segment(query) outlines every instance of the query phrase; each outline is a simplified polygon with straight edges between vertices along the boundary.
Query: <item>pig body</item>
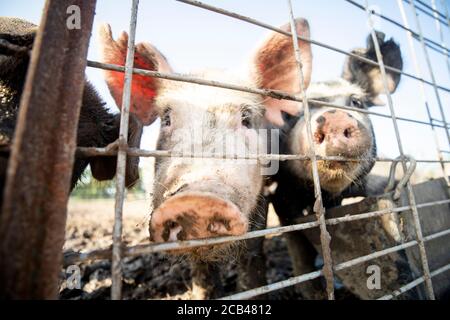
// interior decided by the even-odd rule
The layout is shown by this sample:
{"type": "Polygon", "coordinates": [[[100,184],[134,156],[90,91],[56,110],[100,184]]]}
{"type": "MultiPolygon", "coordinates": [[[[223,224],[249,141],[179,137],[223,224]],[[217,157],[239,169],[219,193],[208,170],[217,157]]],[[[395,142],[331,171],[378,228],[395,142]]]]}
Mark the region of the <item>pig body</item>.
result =
{"type": "MultiPolygon", "coordinates": [[[[376,151],[376,141],[371,122],[367,114],[320,105],[310,102],[311,116],[315,155],[365,159],[359,162],[343,161],[317,160],[324,208],[329,208],[339,205],[344,197],[365,196],[382,193],[387,179],[368,174],[375,163],[376,151]]],[[[368,65],[351,57],[346,61],[342,78],[331,81],[312,83],[307,91],[307,96],[311,99],[319,100],[338,105],[364,109],[381,103],[378,95],[384,92],[378,68],[368,65]]],[[[280,169],[275,178],[277,188],[271,199],[281,223],[287,225],[305,222],[304,216],[312,213],[315,202],[315,196],[311,165],[311,161],[295,160],[280,163],[280,169]]],[[[298,275],[314,271],[317,252],[301,230],[286,234],[290,254],[293,261],[295,275],[298,275]]],[[[289,118],[281,136],[281,152],[287,154],[306,154],[309,147],[304,116],[289,118]]],[[[393,40],[384,41],[384,34],[378,32],[377,36],[380,42],[385,64],[400,69],[403,64],[399,47],[393,40]]],[[[326,294],[321,281],[317,279],[301,284],[299,288],[303,296],[308,299],[326,299],[326,294]]],[[[375,61],[374,45],[369,35],[366,48],[352,51],[375,61]]],[[[388,90],[394,92],[400,79],[399,75],[388,72],[388,90]]]]}

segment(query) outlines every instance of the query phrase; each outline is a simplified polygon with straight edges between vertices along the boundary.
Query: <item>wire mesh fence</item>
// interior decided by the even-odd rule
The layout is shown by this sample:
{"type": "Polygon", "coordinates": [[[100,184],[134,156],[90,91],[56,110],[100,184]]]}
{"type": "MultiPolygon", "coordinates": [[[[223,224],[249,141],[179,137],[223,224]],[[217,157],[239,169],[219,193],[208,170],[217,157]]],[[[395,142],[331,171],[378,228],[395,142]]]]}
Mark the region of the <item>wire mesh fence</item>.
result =
{"type": "MultiPolygon", "coordinates": [[[[406,184],[410,205],[404,207],[383,210],[334,219],[325,219],[325,210],[322,203],[321,192],[317,163],[318,159],[350,161],[361,161],[361,159],[350,159],[342,157],[317,157],[312,147],[308,155],[277,155],[273,154],[246,156],[245,159],[311,160],[316,198],[317,221],[313,222],[249,232],[242,236],[223,237],[158,244],[152,244],[123,248],[121,241],[121,215],[124,196],[124,165],[126,155],[154,157],[168,157],[178,155],[169,151],[127,149],[126,143],[130,90],[130,80],[132,73],[175,81],[181,81],[247,92],[276,98],[303,102],[309,142],[313,145],[308,101],[346,110],[351,110],[392,119],[400,154],[400,160],[405,171],[407,158],[404,154],[397,121],[406,121],[445,129],[450,144],[448,127],[443,106],[439,97],[439,90],[450,92],[449,88],[435,81],[427,53],[427,48],[437,50],[448,58],[448,48],[422,36],[419,19],[415,19],[417,33],[409,27],[404,11],[403,2],[398,0],[398,6],[402,13],[403,23],[399,23],[381,15],[381,17],[404,29],[410,38],[420,41],[428,62],[427,66],[432,80],[425,80],[415,58],[416,73],[415,75],[384,65],[377,39],[372,26],[371,32],[377,55],[377,61],[373,61],[314,40],[297,35],[294,27],[290,33],[251,18],[196,1],[180,0],[181,2],[262,27],[292,38],[296,54],[296,58],[301,75],[301,62],[297,39],[303,40],[352,57],[380,68],[391,115],[386,115],[366,110],[308,99],[304,86],[302,76],[299,80],[301,91],[299,95],[267,89],[250,88],[216,81],[210,81],[179,74],[167,74],[150,70],[134,69],[132,60],[138,8],[138,0],[133,0],[130,23],[127,58],[125,67],[90,61],[87,66],[98,68],[125,72],[126,76],[123,98],[121,136],[117,145],[119,154],[117,178],[115,221],[112,254],[112,299],[121,299],[121,274],[120,265],[122,257],[179,249],[198,247],[248,239],[316,227],[320,227],[324,266],[324,270],[306,274],[262,287],[253,289],[226,297],[223,299],[246,299],[319,277],[325,275],[328,299],[334,299],[334,272],[374,258],[413,246],[419,246],[423,276],[402,287],[397,291],[380,299],[391,299],[425,282],[429,299],[434,299],[433,288],[431,278],[449,269],[450,264],[433,271],[429,271],[425,242],[450,234],[450,229],[425,237],[423,236],[419,218],[418,208],[448,203],[448,200],[438,201],[417,205],[410,182],[406,184]],[[372,218],[394,212],[406,211],[411,211],[414,218],[416,240],[335,265],[332,263],[327,225],[372,218]],[[430,118],[426,121],[397,117],[387,85],[386,70],[402,74],[418,81],[423,90],[424,85],[433,86],[441,114],[442,120],[430,118]]],[[[111,253],[110,248],[70,256],[68,261],[81,261],[96,258],[107,258],[111,253]]],[[[95,155],[116,154],[117,148],[78,148],[79,155],[95,155]]],[[[448,27],[443,14],[426,5],[423,7],[432,12],[436,21],[448,27]]],[[[440,162],[445,178],[445,164],[450,160],[444,160],[443,151],[439,149],[440,160],[418,159],[417,162],[440,162]]],[[[370,22],[374,13],[370,10],[368,1],[361,5],[353,1],[347,1],[366,12],[370,22]]],[[[291,4],[288,0],[289,14],[292,27],[294,24],[294,16],[291,4]]],[[[416,10],[425,11],[418,8],[414,1],[409,1],[411,8],[417,18],[416,10]]],[[[224,158],[224,155],[203,155],[201,157],[224,158]]],[[[415,57],[412,39],[409,43],[412,56],[415,57]]],[[[395,159],[377,158],[377,161],[396,161],[395,159]]],[[[183,154],[182,156],[196,156],[183,154]]]]}
{"type": "MultiPolygon", "coordinates": [[[[121,299],[122,285],[122,259],[126,257],[173,250],[200,247],[281,234],[318,227],[320,231],[320,237],[324,266],[322,270],[300,275],[278,282],[223,297],[223,299],[246,299],[324,276],[326,283],[327,299],[334,299],[334,276],[336,272],[379,257],[415,246],[419,248],[422,275],[388,295],[383,296],[379,299],[392,299],[424,283],[428,299],[435,299],[432,278],[449,270],[450,263],[436,270],[430,270],[425,243],[450,234],[450,228],[427,236],[423,235],[418,209],[447,204],[450,200],[442,200],[417,204],[411,183],[407,180],[405,186],[409,205],[336,218],[326,218],[317,163],[321,160],[346,161],[363,161],[362,157],[351,159],[345,157],[316,155],[312,146],[307,154],[252,154],[244,156],[238,155],[179,153],[175,151],[153,150],[145,150],[129,147],[127,143],[132,77],[136,75],[222,88],[250,93],[282,100],[302,102],[304,107],[303,116],[306,122],[308,142],[310,146],[315,145],[311,125],[310,103],[392,119],[399,152],[399,158],[375,157],[377,162],[401,163],[404,171],[408,170],[411,159],[405,154],[399,129],[399,121],[432,127],[436,139],[438,159],[415,159],[416,162],[441,164],[442,176],[448,181],[446,166],[450,161],[444,157],[450,145],[449,124],[446,118],[445,107],[441,99],[441,92],[450,93],[448,85],[436,82],[427,49],[439,52],[449,67],[449,50],[444,41],[442,30],[450,31],[450,22],[447,11],[443,13],[437,10],[435,0],[431,0],[430,4],[417,0],[396,0],[403,20],[399,22],[371,10],[367,0],[362,4],[355,1],[345,0],[365,13],[369,22],[371,35],[376,50],[376,60],[371,60],[361,56],[297,34],[291,0],[287,0],[289,19],[292,31],[288,32],[260,21],[201,2],[189,0],[176,0],[182,3],[252,24],[275,32],[292,39],[299,76],[300,93],[294,95],[287,92],[243,86],[222,82],[218,79],[211,81],[187,75],[134,68],[135,40],[139,0],[132,0],[131,12],[126,61],[124,66],[91,61],[86,62],[88,67],[123,72],[125,76],[122,101],[119,139],[115,143],[103,148],[77,148],[76,155],[82,157],[117,155],[115,213],[112,248],[104,249],[83,253],[72,253],[64,258],[66,264],[77,263],[94,259],[112,259],[112,280],[111,299],[121,299]],[[310,161],[312,165],[312,173],[316,198],[314,206],[316,221],[247,232],[243,235],[140,245],[126,247],[122,242],[122,214],[125,195],[125,174],[126,160],[127,156],[152,157],[224,158],[239,159],[291,161],[295,160],[310,161]],[[300,51],[298,39],[356,59],[362,62],[379,68],[383,81],[383,87],[386,94],[390,115],[349,106],[344,106],[309,98],[304,83],[300,51]],[[348,222],[378,217],[397,212],[410,212],[413,219],[416,239],[338,264],[333,264],[330,243],[330,237],[327,227],[348,222]],[[405,31],[408,37],[409,50],[414,63],[415,75],[383,64],[379,43],[372,22],[373,16],[378,16],[405,31]],[[416,81],[420,89],[422,102],[427,112],[428,120],[420,120],[396,116],[395,109],[388,86],[386,71],[403,75],[416,81]],[[418,12],[432,17],[436,22],[436,28],[440,36],[441,44],[423,36],[418,12]],[[432,86],[441,117],[437,119],[431,116],[429,105],[425,92],[425,86],[432,86]],[[431,81],[425,79],[424,72],[418,62],[414,47],[414,41],[419,42],[427,63],[426,67],[431,81]],[[436,129],[444,129],[448,144],[444,146],[439,146],[436,129]],[[406,16],[404,4],[408,5],[415,18],[414,27],[410,26],[406,16]]],[[[443,0],[443,8],[447,9],[443,0]]]]}

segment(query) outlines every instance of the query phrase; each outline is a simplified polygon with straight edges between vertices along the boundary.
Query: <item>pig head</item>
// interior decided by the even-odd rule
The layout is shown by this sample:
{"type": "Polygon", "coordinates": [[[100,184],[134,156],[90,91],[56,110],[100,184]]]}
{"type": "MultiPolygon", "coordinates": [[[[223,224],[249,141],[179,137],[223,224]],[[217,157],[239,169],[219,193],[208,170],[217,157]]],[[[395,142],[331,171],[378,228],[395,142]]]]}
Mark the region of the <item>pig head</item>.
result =
{"type": "MultiPolygon", "coordinates": [[[[315,154],[321,156],[337,156],[355,159],[365,159],[358,162],[344,161],[318,160],[318,165],[320,181],[323,189],[332,194],[339,194],[353,183],[358,181],[369,173],[375,163],[376,151],[375,137],[370,119],[366,113],[340,109],[311,102],[311,125],[313,134],[315,154]]],[[[353,57],[349,57],[344,66],[343,78],[330,81],[312,83],[307,92],[308,98],[338,105],[349,106],[357,109],[366,110],[371,106],[383,104],[378,95],[385,93],[378,67],[360,61],[353,57]]],[[[309,147],[306,130],[306,123],[303,116],[292,119],[286,135],[285,152],[297,154],[306,154],[309,147]]],[[[400,47],[391,39],[384,42],[384,34],[378,32],[377,36],[380,42],[381,49],[385,65],[402,69],[402,62],[400,47]]],[[[311,163],[307,161],[294,160],[287,163],[294,175],[312,183],[311,163]]],[[[369,35],[367,49],[355,49],[353,52],[373,60],[375,56],[373,42],[369,35]]],[[[400,75],[389,71],[387,75],[388,87],[391,93],[395,91],[400,80],[400,75]]]]}

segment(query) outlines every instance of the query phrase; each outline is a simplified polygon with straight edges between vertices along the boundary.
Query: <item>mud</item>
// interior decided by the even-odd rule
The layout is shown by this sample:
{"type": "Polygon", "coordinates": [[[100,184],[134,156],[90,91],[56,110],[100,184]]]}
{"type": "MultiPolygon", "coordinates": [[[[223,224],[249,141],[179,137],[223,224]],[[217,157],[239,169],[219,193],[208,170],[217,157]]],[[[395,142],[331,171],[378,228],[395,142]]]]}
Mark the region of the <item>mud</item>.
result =
{"type": "MultiPolygon", "coordinates": [[[[189,299],[193,297],[191,278],[191,270],[190,263],[182,258],[159,253],[134,257],[128,257],[123,260],[123,299],[189,299]]],[[[113,220],[113,200],[102,200],[76,201],[70,200],[64,252],[77,251],[86,252],[95,249],[108,247],[111,243],[113,220]]],[[[106,260],[98,260],[80,264],[81,278],[81,289],[68,289],[66,280],[70,275],[65,268],[61,271],[60,299],[109,299],[111,283],[111,262],[106,260]]],[[[124,242],[128,245],[148,243],[148,219],[146,201],[140,200],[126,201],[124,213],[124,242]]],[[[293,276],[292,268],[284,238],[278,236],[264,239],[268,283],[272,283],[283,280],[293,276]]],[[[237,274],[236,257],[231,257],[231,261],[227,263],[220,263],[221,279],[225,295],[237,293],[237,274]]],[[[268,299],[302,299],[293,286],[269,294],[268,299]]],[[[344,291],[338,289],[337,298],[342,299],[348,297],[344,291]]],[[[269,221],[273,226],[277,222],[269,221]]]]}

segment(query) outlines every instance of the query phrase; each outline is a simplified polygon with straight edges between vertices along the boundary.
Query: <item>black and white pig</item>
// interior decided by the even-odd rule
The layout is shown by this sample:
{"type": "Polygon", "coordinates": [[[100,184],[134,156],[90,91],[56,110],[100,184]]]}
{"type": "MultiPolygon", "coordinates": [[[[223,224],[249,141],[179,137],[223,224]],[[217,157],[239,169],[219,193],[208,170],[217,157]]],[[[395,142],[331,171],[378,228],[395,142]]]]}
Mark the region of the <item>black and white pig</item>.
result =
{"type": "MultiPolygon", "coordinates": [[[[364,158],[361,162],[318,160],[318,169],[324,207],[329,208],[340,204],[345,196],[366,196],[382,192],[386,180],[380,177],[368,175],[374,165],[377,150],[372,124],[367,114],[354,111],[339,109],[309,102],[311,113],[311,126],[313,134],[315,154],[321,156],[340,156],[348,158],[364,158]]],[[[342,77],[336,80],[312,83],[307,90],[308,98],[344,106],[363,109],[382,104],[379,95],[385,93],[379,68],[363,62],[353,57],[348,57],[345,63],[342,77]]],[[[311,161],[294,160],[280,163],[280,169],[275,178],[277,185],[276,192],[270,197],[282,225],[289,225],[303,222],[303,215],[312,212],[315,200],[311,161]]],[[[285,234],[294,267],[294,274],[299,275],[313,271],[317,252],[300,231],[285,234]]],[[[287,154],[307,154],[308,144],[305,119],[302,115],[298,117],[289,117],[281,138],[281,152],[287,154]]],[[[401,70],[403,66],[400,48],[392,39],[385,41],[384,33],[376,32],[385,64],[401,70]]],[[[317,299],[326,298],[320,279],[302,283],[299,287],[304,297],[308,299],[317,299]]],[[[374,45],[371,36],[369,35],[366,48],[353,50],[357,54],[376,61],[374,45]]],[[[395,91],[400,80],[400,74],[387,71],[388,87],[391,93],[395,91]]]]}

